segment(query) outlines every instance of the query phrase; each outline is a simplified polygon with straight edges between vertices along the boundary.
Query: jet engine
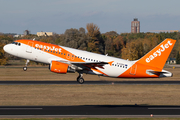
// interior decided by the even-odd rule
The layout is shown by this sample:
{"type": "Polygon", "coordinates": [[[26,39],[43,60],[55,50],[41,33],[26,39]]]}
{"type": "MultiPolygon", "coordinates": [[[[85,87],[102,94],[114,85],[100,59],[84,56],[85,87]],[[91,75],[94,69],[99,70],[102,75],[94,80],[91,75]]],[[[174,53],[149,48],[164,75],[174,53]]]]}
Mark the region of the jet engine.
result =
{"type": "Polygon", "coordinates": [[[66,74],[68,72],[74,72],[76,71],[69,66],[70,65],[60,62],[56,61],[52,61],[50,65],[49,66],[50,71],[53,72],[62,74],[66,74]]]}

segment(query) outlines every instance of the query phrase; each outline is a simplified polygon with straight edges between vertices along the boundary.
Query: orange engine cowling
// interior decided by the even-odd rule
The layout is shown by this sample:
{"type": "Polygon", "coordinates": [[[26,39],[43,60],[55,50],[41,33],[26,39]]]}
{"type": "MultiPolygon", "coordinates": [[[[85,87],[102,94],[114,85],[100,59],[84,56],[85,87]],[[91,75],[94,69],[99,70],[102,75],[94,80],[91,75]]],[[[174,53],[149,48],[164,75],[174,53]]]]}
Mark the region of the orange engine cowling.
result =
{"type": "Polygon", "coordinates": [[[52,61],[49,68],[51,72],[59,73],[64,74],[66,74],[68,70],[68,66],[70,65],[56,61],[52,61]]]}

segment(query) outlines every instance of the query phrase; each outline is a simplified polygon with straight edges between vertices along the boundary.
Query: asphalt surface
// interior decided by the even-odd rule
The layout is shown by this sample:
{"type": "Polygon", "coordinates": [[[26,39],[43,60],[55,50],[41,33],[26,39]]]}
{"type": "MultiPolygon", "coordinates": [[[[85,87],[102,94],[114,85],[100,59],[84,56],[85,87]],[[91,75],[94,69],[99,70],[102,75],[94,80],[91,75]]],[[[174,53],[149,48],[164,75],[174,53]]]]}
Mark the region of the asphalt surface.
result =
{"type": "Polygon", "coordinates": [[[151,115],[154,117],[165,117],[163,116],[172,117],[180,117],[180,106],[157,106],[139,105],[87,105],[83,106],[0,106],[0,117],[3,118],[10,118],[16,116],[17,118],[20,117],[20,118],[29,116],[30,117],[56,117],[151,117],[151,115]]]}
{"type": "MultiPolygon", "coordinates": [[[[89,85],[105,85],[120,84],[118,85],[123,84],[142,84],[147,85],[145,84],[150,85],[160,85],[167,84],[180,85],[180,81],[86,81],[82,84],[89,85]]],[[[70,84],[80,84],[76,81],[32,81],[28,80],[30,81],[0,81],[0,85],[33,85],[31,84],[36,85],[42,85],[40,84],[44,85],[57,84],[65,84],[63,85],[70,84]]]]}

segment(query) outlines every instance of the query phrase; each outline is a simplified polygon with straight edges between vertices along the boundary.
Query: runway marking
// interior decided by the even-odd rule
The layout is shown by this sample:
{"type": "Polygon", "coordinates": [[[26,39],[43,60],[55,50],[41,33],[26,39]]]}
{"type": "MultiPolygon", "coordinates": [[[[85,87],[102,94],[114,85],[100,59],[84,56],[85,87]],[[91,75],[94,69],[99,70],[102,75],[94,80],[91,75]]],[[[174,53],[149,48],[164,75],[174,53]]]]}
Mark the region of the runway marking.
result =
{"type": "Polygon", "coordinates": [[[0,110],[42,110],[44,108],[0,108],[0,110]]]}
{"type": "Polygon", "coordinates": [[[180,109],[180,108],[147,108],[150,109],[180,109]]]}

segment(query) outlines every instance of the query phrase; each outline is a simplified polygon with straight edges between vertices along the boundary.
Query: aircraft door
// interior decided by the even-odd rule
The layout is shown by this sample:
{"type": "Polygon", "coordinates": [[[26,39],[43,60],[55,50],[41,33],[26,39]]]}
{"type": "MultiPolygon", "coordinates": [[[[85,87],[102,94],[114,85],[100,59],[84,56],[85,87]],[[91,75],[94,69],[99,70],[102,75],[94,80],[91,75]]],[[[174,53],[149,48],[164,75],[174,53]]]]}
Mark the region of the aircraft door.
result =
{"type": "Polygon", "coordinates": [[[32,42],[28,42],[28,45],[26,49],[26,52],[31,53],[32,53],[33,44],[35,43],[32,42]]]}
{"type": "Polygon", "coordinates": [[[130,70],[130,74],[132,75],[136,75],[137,68],[137,64],[136,64],[132,65],[132,66],[130,70]]]}

